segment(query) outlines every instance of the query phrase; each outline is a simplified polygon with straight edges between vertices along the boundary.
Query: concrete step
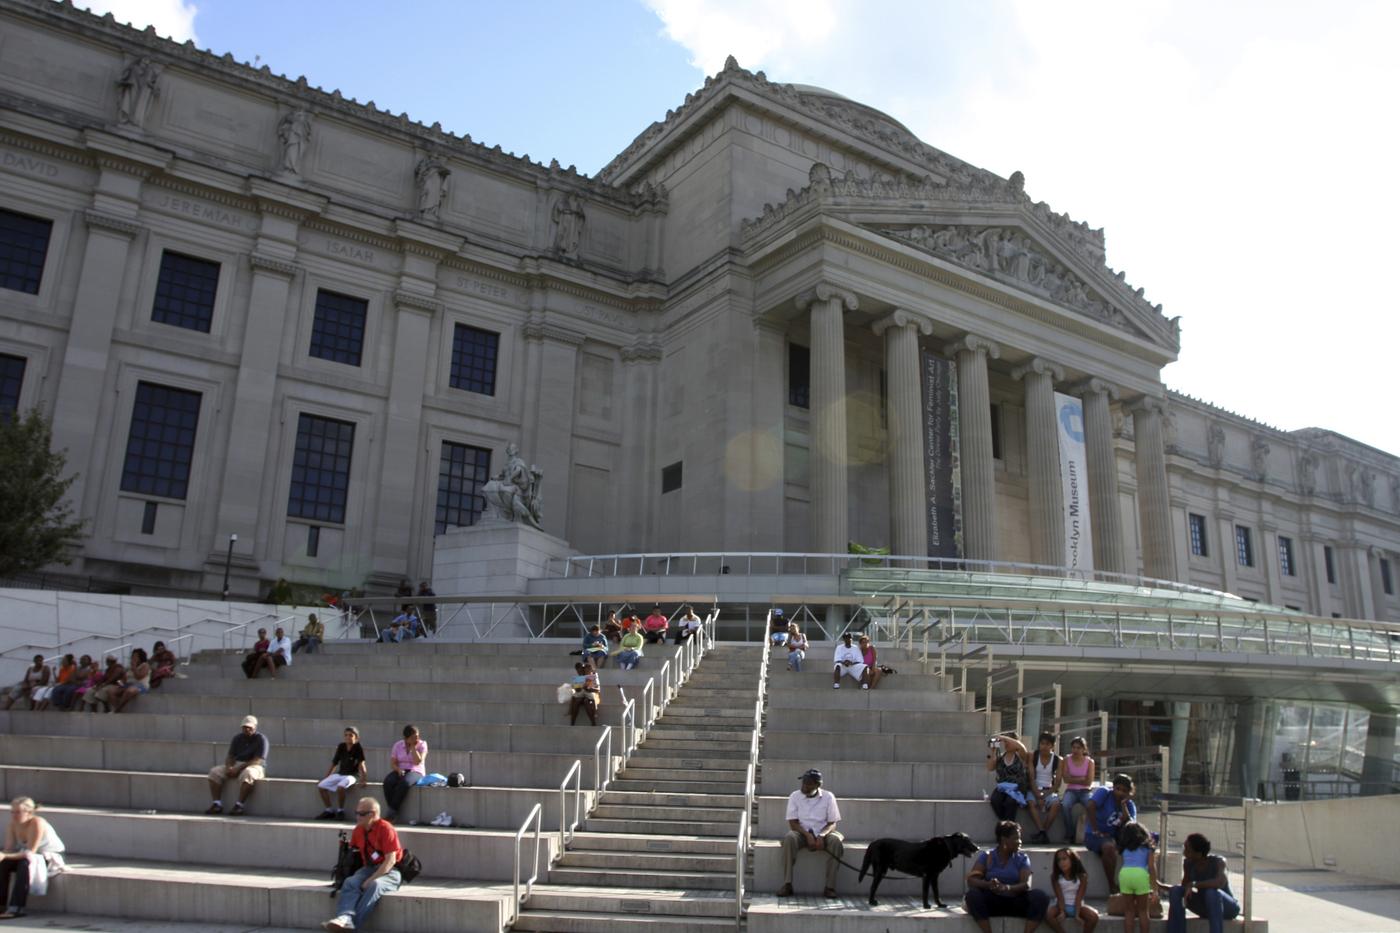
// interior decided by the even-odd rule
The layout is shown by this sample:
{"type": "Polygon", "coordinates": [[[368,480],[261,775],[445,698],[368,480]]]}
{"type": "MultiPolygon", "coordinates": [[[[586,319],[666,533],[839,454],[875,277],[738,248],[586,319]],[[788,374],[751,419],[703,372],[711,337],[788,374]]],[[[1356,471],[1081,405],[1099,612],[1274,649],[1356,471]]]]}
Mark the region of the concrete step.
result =
{"type": "MultiPolygon", "coordinates": [[[[523,931],[548,931],[552,933],[609,933],[617,929],[645,928],[650,933],[684,933],[698,929],[734,929],[734,917],[681,915],[672,916],[641,913],[639,903],[636,914],[553,910],[538,910],[526,908],[511,929],[523,931]]],[[[732,895],[730,901],[732,911],[732,895]]]]}
{"type": "Polygon", "coordinates": [[[987,750],[987,738],[979,734],[939,734],[930,732],[904,733],[861,731],[840,733],[827,729],[819,713],[810,728],[797,731],[778,730],[769,725],[764,732],[762,750],[765,757],[796,759],[806,757],[835,757],[855,761],[918,761],[975,764],[985,768],[987,750]],[[832,735],[839,735],[839,739],[833,743],[832,735]]]}
{"type": "Polygon", "coordinates": [[[590,888],[547,884],[536,885],[527,906],[530,913],[560,912],[613,913],[629,917],[643,915],[656,918],[677,917],[722,917],[734,922],[734,896],[703,892],[679,891],[671,888],[647,887],[601,892],[590,888]]]}
{"type": "Polygon", "coordinates": [[[737,823],[741,803],[730,807],[714,805],[667,805],[663,803],[616,803],[611,795],[607,795],[604,802],[593,811],[590,820],[613,820],[670,821],[683,822],[689,819],[699,822],[726,822],[731,819],[737,823]]]}
{"type": "Polygon", "coordinates": [[[949,735],[963,734],[981,738],[984,752],[987,738],[984,714],[949,710],[901,710],[831,709],[815,710],[796,708],[770,708],[766,712],[766,729],[777,732],[826,731],[842,735],[900,733],[933,733],[949,735]]]}
{"type": "Polygon", "coordinates": [[[734,855],[735,841],[685,834],[648,834],[644,833],[624,834],[605,832],[600,833],[582,829],[575,833],[571,847],[583,850],[598,850],[618,852],[640,851],[655,852],[677,852],[712,855],[734,855]]]}
{"type": "MultiPolygon", "coordinates": [[[[587,886],[603,889],[608,888],[626,887],[634,879],[627,873],[620,872],[615,868],[572,868],[557,866],[548,873],[548,880],[552,884],[587,886]]],[[[728,871],[715,873],[675,871],[666,873],[665,878],[668,884],[678,889],[686,889],[720,891],[732,891],[734,886],[734,873],[732,866],[728,871]]]]}
{"type": "Polygon", "coordinates": [[[749,739],[735,740],[694,737],[657,737],[650,734],[645,743],[645,751],[654,756],[664,751],[678,757],[732,758],[741,757],[746,758],[751,744],[749,739]]]}
{"type": "Polygon", "coordinates": [[[615,780],[606,796],[607,805],[640,806],[710,807],[735,808],[742,806],[744,798],[742,794],[713,794],[702,792],[659,793],[628,791],[618,791],[615,780]]]}
{"type": "Polygon", "coordinates": [[[770,689],[767,699],[768,710],[791,709],[812,711],[821,710],[856,710],[868,712],[888,710],[916,711],[961,711],[963,701],[959,695],[935,691],[899,690],[891,689],[861,690],[848,680],[839,690],[833,690],[829,683],[822,689],[770,689]]]}
{"type": "Polygon", "coordinates": [[[769,795],[785,794],[797,789],[797,777],[812,767],[824,772],[824,787],[842,799],[849,797],[981,800],[984,792],[990,792],[995,783],[982,763],[895,762],[866,762],[811,756],[793,759],[766,756],[762,758],[764,781],[763,793],[769,795]]]}
{"type": "MultiPolygon", "coordinates": [[[[30,909],[36,913],[92,914],[104,918],[157,921],[178,920],[211,928],[237,924],[240,929],[267,927],[313,929],[333,915],[328,869],[297,871],[254,865],[239,870],[222,860],[203,863],[135,860],[85,855],[68,858],[69,870],[52,879],[48,895],[31,898],[30,909]]],[[[512,894],[510,885],[443,883],[424,857],[424,871],[418,880],[383,898],[374,914],[373,929],[387,933],[459,933],[463,930],[499,930],[507,918],[512,894]]],[[[326,862],[334,861],[333,841],[326,862]]],[[[89,929],[111,929],[103,924],[89,929]]]]}
{"type": "MultiPolygon", "coordinates": [[[[409,668],[391,669],[405,676],[398,680],[389,679],[373,667],[348,667],[329,669],[286,668],[274,679],[262,676],[250,681],[240,673],[228,674],[220,670],[205,673],[192,666],[186,679],[163,681],[153,695],[213,695],[244,694],[301,698],[416,699],[470,699],[481,696],[494,687],[531,687],[538,691],[553,691],[556,686],[576,675],[572,668],[554,667],[539,669],[500,670],[493,668],[478,671],[435,669],[441,676],[436,679],[412,676],[415,672],[409,668]]],[[[639,671],[605,671],[601,675],[604,685],[610,688],[623,687],[630,695],[640,691],[653,676],[639,671]]]]}
{"type": "Polygon", "coordinates": [[[699,781],[622,778],[616,778],[608,786],[609,793],[615,790],[625,792],[657,792],[668,795],[677,794],[691,794],[742,795],[744,790],[744,779],[742,775],[736,780],[724,781],[699,781]]]}
{"type": "MultiPolygon", "coordinates": [[[[786,670],[784,662],[770,664],[769,690],[808,690],[831,689],[832,671],[830,655],[816,664],[812,663],[813,657],[809,654],[803,671],[799,673],[786,670]]],[[[916,668],[910,670],[899,669],[897,674],[883,676],[875,691],[923,691],[948,692],[954,685],[952,677],[919,673],[916,668]]],[[[848,677],[843,679],[842,690],[856,683],[848,677]]]]}
{"type": "MultiPolygon", "coordinates": [[[[843,817],[839,828],[846,838],[864,840],[879,838],[925,838],[963,832],[985,847],[992,846],[997,819],[986,802],[977,800],[882,799],[841,796],[839,800],[843,817]]],[[[787,796],[759,796],[755,837],[778,838],[787,831],[786,812],[787,796]]],[[[1017,818],[1023,829],[1023,839],[1029,840],[1037,830],[1026,809],[1020,809],[1017,818]]],[[[1061,817],[1048,832],[1052,844],[1066,844],[1061,817]]],[[[1076,821],[1081,820],[1082,808],[1077,807],[1076,821]]]]}
{"type": "MultiPolygon", "coordinates": [[[[250,713],[262,718],[328,718],[354,722],[358,720],[383,718],[389,704],[382,700],[324,698],[304,699],[261,695],[257,682],[252,682],[244,691],[220,694],[182,695],[157,695],[160,691],[138,698],[129,708],[131,712],[163,714],[223,714],[238,717],[250,713]]],[[[557,703],[553,685],[475,685],[470,696],[447,699],[392,700],[392,708],[406,722],[497,722],[506,723],[558,721],[567,717],[567,705],[557,703]],[[537,707],[533,713],[519,712],[529,707],[537,707]]],[[[618,692],[604,680],[602,707],[620,706],[618,692]]]]}
{"type": "Polygon", "coordinates": [[[564,854],[560,866],[572,869],[586,868],[613,869],[619,876],[617,885],[637,881],[637,876],[655,874],[659,877],[668,877],[677,872],[729,872],[732,878],[734,866],[733,852],[727,855],[680,852],[625,851],[581,849],[577,843],[564,854]]]}
{"type": "Polygon", "coordinates": [[[738,767],[728,762],[713,763],[701,760],[679,759],[668,756],[650,756],[635,754],[625,769],[619,773],[620,779],[668,783],[695,781],[726,783],[736,781],[742,783],[745,779],[747,762],[738,767]]]}
{"type": "Polygon", "coordinates": [[[608,832],[628,834],[640,833],[651,834],[684,833],[693,835],[733,837],[737,830],[739,815],[735,809],[733,819],[708,822],[691,819],[677,820],[649,819],[644,815],[621,819],[613,819],[590,817],[586,820],[586,827],[593,832],[608,832]]]}

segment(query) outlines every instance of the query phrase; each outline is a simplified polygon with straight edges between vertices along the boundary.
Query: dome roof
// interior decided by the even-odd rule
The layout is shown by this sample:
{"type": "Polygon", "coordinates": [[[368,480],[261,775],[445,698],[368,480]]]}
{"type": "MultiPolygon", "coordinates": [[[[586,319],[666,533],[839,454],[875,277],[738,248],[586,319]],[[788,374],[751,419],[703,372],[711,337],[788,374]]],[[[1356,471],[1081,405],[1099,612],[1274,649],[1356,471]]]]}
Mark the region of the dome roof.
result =
{"type": "Polygon", "coordinates": [[[881,111],[870,106],[828,89],[813,85],[803,84],[789,84],[791,88],[803,95],[831,99],[863,111],[870,116],[886,122],[915,138],[914,134],[901,122],[881,111]]]}

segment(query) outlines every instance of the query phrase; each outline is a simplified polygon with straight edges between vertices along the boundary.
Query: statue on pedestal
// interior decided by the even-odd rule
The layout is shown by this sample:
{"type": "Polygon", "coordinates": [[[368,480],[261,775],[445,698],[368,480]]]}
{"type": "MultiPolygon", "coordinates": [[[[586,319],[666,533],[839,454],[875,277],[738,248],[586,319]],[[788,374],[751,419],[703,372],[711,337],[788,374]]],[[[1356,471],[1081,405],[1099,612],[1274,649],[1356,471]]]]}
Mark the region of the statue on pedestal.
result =
{"type": "Polygon", "coordinates": [[[303,156],[311,136],[311,116],[307,111],[298,109],[289,113],[281,120],[278,129],[278,134],[282,149],[280,168],[281,172],[294,175],[301,175],[303,156]]]}
{"type": "Polygon", "coordinates": [[[551,212],[551,218],[556,226],[553,245],[553,249],[558,255],[568,258],[573,258],[577,256],[586,217],[578,200],[572,193],[566,193],[554,205],[551,212]]]}
{"type": "Polygon", "coordinates": [[[421,220],[438,220],[449,189],[451,172],[443,162],[431,155],[420,160],[415,170],[415,180],[417,199],[417,212],[421,220]]]}
{"type": "Polygon", "coordinates": [[[126,66],[118,80],[119,97],[118,102],[118,125],[143,128],[152,100],[158,93],[157,82],[162,68],[149,58],[143,57],[131,62],[126,66]]]}
{"type": "Polygon", "coordinates": [[[506,522],[522,522],[542,531],[542,470],[536,465],[527,466],[519,454],[519,447],[511,442],[506,449],[507,462],[498,474],[485,484],[482,490],[492,516],[506,522]]]}

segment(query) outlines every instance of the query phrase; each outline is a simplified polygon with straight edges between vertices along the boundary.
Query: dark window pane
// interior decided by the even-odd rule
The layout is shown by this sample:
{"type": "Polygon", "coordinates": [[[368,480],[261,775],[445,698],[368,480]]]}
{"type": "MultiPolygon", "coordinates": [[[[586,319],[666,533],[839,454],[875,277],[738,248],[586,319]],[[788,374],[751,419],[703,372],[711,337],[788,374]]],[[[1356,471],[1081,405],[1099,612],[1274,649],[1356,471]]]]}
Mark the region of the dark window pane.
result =
{"type": "Polygon", "coordinates": [[[681,461],[662,468],[662,495],[681,488],[683,479],[683,465],[681,461]]]}
{"type": "Polygon", "coordinates": [[[450,382],[451,387],[488,395],[494,395],[499,338],[498,334],[458,323],[454,329],[450,382]]]}
{"type": "Polygon", "coordinates": [[[150,535],[154,533],[158,504],[154,502],[145,502],[141,530],[142,535],[150,535]]]}
{"type": "Polygon", "coordinates": [[[1334,552],[1332,546],[1324,546],[1324,558],[1326,579],[1329,584],[1336,584],[1336,576],[1334,560],[1334,552]]]}
{"type": "Polygon", "coordinates": [[[1188,513],[1191,554],[1204,557],[1208,555],[1208,549],[1205,522],[1204,516],[1193,513],[1188,513]]]}
{"type": "Polygon", "coordinates": [[[8,416],[17,412],[27,360],[22,357],[0,354],[0,417],[8,416]]]}
{"type": "Polygon", "coordinates": [[[306,554],[309,557],[317,557],[319,549],[320,526],[313,525],[308,527],[306,554]]]}
{"type": "Polygon", "coordinates": [[[310,349],[311,356],[359,367],[361,362],[367,307],[367,301],[322,290],[318,290],[310,349]]]}
{"type": "Polygon", "coordinates": [[[1249,528],[1242,526],[1236,526],[1237,559],[1240,566],[1254,567],[1251,532],[1249,528]]]}
{"type": "Polygon", "coordinates": [[[489,478],[490,450],[444,440],[442,447],[435,519],[435,534],[443,534],[448,527],[465,527],[475,523],[484,509],[485,501],[480,491],[489,478]]]}
{"type": "Polygon", "coordinates": [[[137,385],[121,484],[122,491],[180,499],[185,499],[201,398],[201,393],[142,382],[137,385]],[[177,433],[172,440],[167,434],[169,427],[190,425],[190,431],[177,433]]]}
{"type": "Polygon", "coordinates": [[[287,516],[343,525],[347,499],[348,481],[355,428],[354,424],[302,413],[299,417],[287,516]]]}
{"type": "Polygon", "coordinates": [[[0,209],[0,287],[33,294],[39,292],[45,258],[52,230],[52,221],[0,209]]]}
{"type": "Polygon", "coordinates": [[[1292,539],[1281,535],[1278,540],[1280,573],[1285,576],[1295,576],[1292,539]]]}
{"type": "Polygon", "coordinates": [[[790,342],[788,360],[788,404],[805,409],[810,408],[810,352],[808,348],[790,342]]]}
{"type": "Polygon", "coordinates": [[[152,314],[152,321],[208,333],[211,328],[212,317],[220,270],[218,263],[166,251],[162,257],[152,314]]]}

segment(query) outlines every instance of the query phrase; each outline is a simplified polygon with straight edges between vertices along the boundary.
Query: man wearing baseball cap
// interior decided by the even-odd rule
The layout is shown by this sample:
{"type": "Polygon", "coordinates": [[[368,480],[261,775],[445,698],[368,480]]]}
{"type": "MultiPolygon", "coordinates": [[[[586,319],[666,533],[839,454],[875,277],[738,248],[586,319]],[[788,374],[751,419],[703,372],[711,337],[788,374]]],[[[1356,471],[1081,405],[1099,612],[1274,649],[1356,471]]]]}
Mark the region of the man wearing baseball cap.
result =
{"type": "Polygon", "coordinates": [[[257,731],[258,721],[254,715],[248,715],[243,718],[240,731],[231,741],[225,763],[210,770],[208,777],[212,800],[211,805],[206,812],[211,815],[223,813],[222,792],[225,781],[237,779],[240,783],[238,798],[230,812],[231,816],[240,816],[245,814],[245,802],[255,789],[256,783],[265,777],[265,766],[270,747],[267,737],[257,731]]]}
{"type": "Polygon", "coordinates": [[[804,850],[825,854],[825,886],[823,894],[828,898],[836,897],[835,881],[840,859],[843,853],[843,836],[834,830],[841,817],[836,800],[832,794],[822,789],[822,772],[810,768],[800,776],[801,789],[792,793],[789,798],[786,813],[789,829],[782,841],[784,856],[784,883],[777,893],[780,898],[793,895],[792,876],[793,866],[799,853],[804,850]]]}

